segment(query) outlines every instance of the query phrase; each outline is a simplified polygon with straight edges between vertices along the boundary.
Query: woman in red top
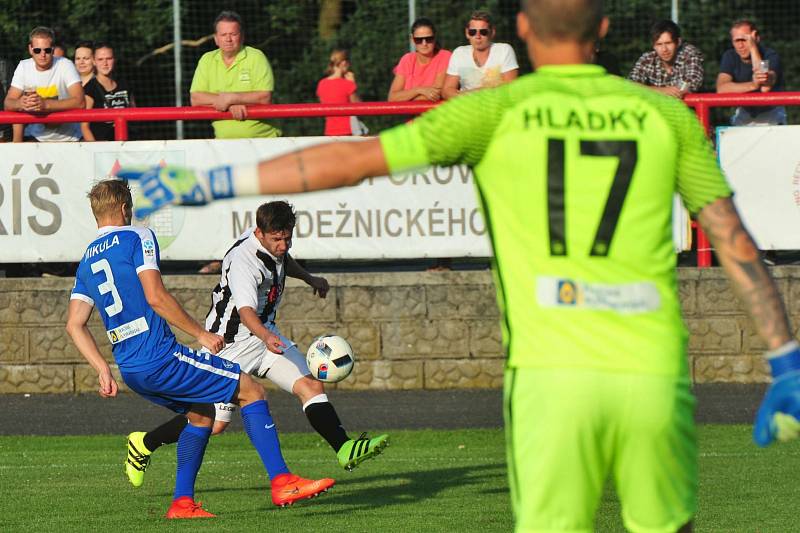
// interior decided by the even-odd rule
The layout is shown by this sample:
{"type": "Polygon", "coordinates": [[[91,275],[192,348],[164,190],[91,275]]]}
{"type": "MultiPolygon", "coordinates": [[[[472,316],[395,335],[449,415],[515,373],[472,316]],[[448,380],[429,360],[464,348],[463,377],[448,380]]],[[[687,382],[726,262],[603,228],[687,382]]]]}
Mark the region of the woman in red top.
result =
{"type": "Polygon", "coordinates": [[[391,85],[388,97],[388,101],[409,101],[416,100],[437,102],[441,97],[441,90],[444,83],[447,68],[451,55],[450,51],[442,49],[437,40],[436,28],[428,18],[420,18],[415,21],[411,28],[411,40],[416,51],[404,54],[394,69],[395,76],[391,85]]]}
{"type": "MultiPolygon", "coordinates": [[[[326,104],[341,104],[361,101],[356,92],[355,74],[350,70],[350,64],[347,51],[339,49],[332,52],[326,72],[326,77],[318,82],[316,93],[321,103],[326,104]]],[[[329,136],[345,136],[354,134],[352,124],[357,118],[348,116],[339,116],[337,117],[326,117],[324,135],[329,136]]]]}

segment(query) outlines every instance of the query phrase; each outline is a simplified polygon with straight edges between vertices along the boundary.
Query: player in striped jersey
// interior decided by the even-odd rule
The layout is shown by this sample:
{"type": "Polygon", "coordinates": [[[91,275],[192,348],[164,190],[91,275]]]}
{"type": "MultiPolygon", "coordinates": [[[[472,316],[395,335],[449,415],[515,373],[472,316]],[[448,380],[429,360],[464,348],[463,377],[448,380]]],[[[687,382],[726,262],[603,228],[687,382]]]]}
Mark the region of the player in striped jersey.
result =
{"type": "Polygon", "coordinates": [[[330,143],[259,163],[200,172],[184,169],[151,170],[139,175],[144,187],[143,209],[154,209],[161,202],[189,203],[200,196],[206,199],[250,193],[277,194],[353,185],[368,176],[380,176],[428,165],[468,164],[472,169],[494,251],[493,265],[507,361],[505,395],[509,476],[517,531],[593,531],[595,515],[607,476],[614,478],[627,530],[662,532],[689,531],[696,508],[697,450],[687,353],[687,332],[681,320],[670,225],[673,195],[677,192],[709,236],[718,257],[765,342],[773,379],[755,421],[754,439],[758,445],[797,437],[800,420],[800,347],[793,338],[782,300],[735,208],[728,187],[700,124],[683,103],[608,74],[592,63],[594,43],[608,31],[602,0],[524,0],[516,23],[537,71],[496,89],[466,95],[363,143],[330,143]]]}
{"type": "Polygon", "coordinates": [[[87,325],[95,305],[105,327],[119,371],[128,387],[150,401],[184,415],[189,419],[176,439],[178,463],[173,501],[166,518],[202,518],[215,516],[201,508],[194,500],[194,485],[211,431],[215,413],[213,403],[233,401],[240,406],[248,436],[261,457],[270,479],[273,503],[289,504],[298,499],[313,497],[334,485],[333,479],[307,480],[290,473],[283,459],[276,431],[261,387],[236,364],[211,354],[224,346],[223,338],[202,328],[164,288],[159,269],[160,254],[157,241],[152,230],[130,226],[133,202],[128,185],[118,180],[108,180],[96,184],[88,195],[99,230],[98,236],[88,247],[78,267],[69,305],[66,329],[81,353],[98,373],[101,397],[115,397],[118,386],[87,325]],[[198,352],[178,343],[166,322],[171,323],[196,339],[209,351],[198,352]]]}
{"type": "MultiPolygon", "coordinates": [[[[223,260],[220,281],[212,293],[210,310],[206,318],[206,327],[209,331],[223,336],[227,345],[217,355],[240,365],[242,371],[269,380],[298,398],[311,425],[330,445],[342,467],[350,471],[360,463],[379,454],[388,443],[387,434],[369,438],[363,433],[355,440],[348,436],[320,381],[311,378],[304,356],[294,343],[281,334],[275,323],[276,313],[283,295],[286,275],[304,280],[322,299],[327,296],[329,285],[325,278],[314,276],[301,267],[289,253],[295,224],[295,212],[287,202],[275,201],[260,206],[256,212],[256,227],[246,230],[226,253],[223,260]]],[[[180,417],[176,417],[148,433],[136,432],[129,435],[129,449],[135,449],[142,458],[127,469],[129,479],[134,486],[140,486],[151,454],[161,445],[175,442],[185,423],[180,417]]],[[[213,434],[221,433],[227,427],[236,408],[234,403],[218,403],[213,434]]]]}

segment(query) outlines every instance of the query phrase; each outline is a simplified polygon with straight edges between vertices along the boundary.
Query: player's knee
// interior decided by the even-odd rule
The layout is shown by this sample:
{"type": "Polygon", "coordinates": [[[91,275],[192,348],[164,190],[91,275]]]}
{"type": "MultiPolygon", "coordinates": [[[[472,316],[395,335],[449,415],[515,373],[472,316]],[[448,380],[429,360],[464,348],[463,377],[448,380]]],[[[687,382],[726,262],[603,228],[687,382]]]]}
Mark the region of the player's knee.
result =
{"type": "Polygon", "coordinates": [[[246,403],[257,401],[265,398],[263,387],[247,374],[242,373],[240,376],[239,393],[239,398],[246,403]]]}
{"type": "Polygon", "coordinates": [[[212,435],[217,435],[223,433],[228,426],[230,424],[227,422],[219,421],[215,421],[212,430],[212,435]]]}
{"type": "Polygon", "coordinates": [[[215,408],[213,404],[194,404],[186,414],[189,423],[197,427],[212,427],[215,419],[215,408]]]}

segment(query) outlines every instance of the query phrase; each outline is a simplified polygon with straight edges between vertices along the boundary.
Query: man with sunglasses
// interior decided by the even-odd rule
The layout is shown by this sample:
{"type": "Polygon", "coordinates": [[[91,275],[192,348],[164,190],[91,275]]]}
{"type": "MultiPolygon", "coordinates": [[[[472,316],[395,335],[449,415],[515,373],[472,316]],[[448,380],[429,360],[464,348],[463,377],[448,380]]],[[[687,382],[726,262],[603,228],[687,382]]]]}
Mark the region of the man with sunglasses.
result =
{"type": "Polygon", "coordinates": [[[449,99],[462,93],[501,85],[517,78],[519,68],[514,50],[508,43],[494,43],[495,29],[489,13],[485,11],[473,11],[465,28],[465,34],[470,44],[458,47],[454,50],[450,59],[442,92],[444,98],[449,99]]]}
{"type": "MultiPolygon", "coordinates": [[[[54,56],[55,33],[52,29],[45,27],[35,27],[30,34],[28,49],[31,58],[21,61],[14,72],[9,90],[4,102],[5,111],[44,113],[84,108],[84,93],[79,75],[73,64],[69,59],[54,56]]],[[[47,124],[27,124],[24,129],[24,140],[44,142],[65,141],[76,141],[81,139],[81,132],[79,123],[47,124]]],[[[14,128],[14,143],[23,141],[23,128],[14,128]]]]}

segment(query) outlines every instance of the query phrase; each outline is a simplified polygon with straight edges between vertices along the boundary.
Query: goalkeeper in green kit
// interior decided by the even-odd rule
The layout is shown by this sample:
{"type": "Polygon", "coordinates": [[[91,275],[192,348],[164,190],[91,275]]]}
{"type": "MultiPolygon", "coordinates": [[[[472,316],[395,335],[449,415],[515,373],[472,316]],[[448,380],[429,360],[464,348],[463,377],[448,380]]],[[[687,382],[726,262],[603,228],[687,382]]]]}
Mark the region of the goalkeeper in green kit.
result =
{"type": "Polygon", "coordinates": [[[681,319],[671,235],[672,199],[676,191],[699,221],[771,352],[767,353],[774,379],[757,417],[754,438],[759,445],[796,436],[800,411],[800,349],[792,337],[781,299],[733,205],[730,191],[699,123],[684,103],[608,74],[592,63],[593,43],[609,28],[599,0],[524,0],[516,23],[537,71],[504,86],[459,97],[406,124],[361,143],[334,143],[306,149],[252,166],[225,167],[204,171],[171,168],[121,172],[120,177],[140,180],[144,193],[135,207],[144,215],[167,203],[196,204],[238,195],[289,193],[352,185],[365,178],[431,165],[467,164],[473,167],[478,195],[494,249],[494,270],[507,359],[505,398],[509,477],[517,531],[591,531],[605,480],[611,475],[620,498],[625,526],[632,531],[689,531],[696,510],[697,448],[687,357],[687,333],[681,319]]]}

